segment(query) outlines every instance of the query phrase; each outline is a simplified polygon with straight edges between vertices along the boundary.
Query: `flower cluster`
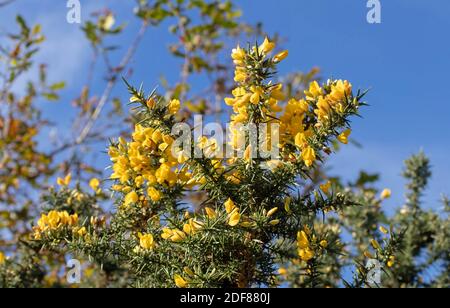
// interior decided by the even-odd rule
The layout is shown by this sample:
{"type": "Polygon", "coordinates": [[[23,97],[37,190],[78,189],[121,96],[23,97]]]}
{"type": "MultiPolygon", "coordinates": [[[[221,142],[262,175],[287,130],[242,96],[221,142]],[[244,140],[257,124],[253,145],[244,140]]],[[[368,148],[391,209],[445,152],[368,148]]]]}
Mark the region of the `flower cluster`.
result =
{"type": "Polygon", "coordinates": [[[284,161],[300,160],[309,168],[318,158],[319,152],[323,150],[323,139],[334,137],[342,143],[347,144],[351,130],[345,128],[346,122],[344,118],[350,114],[356,114],[359,106],[359,97],[355,97],[352,92],[352,86],[348,81],[338,80],[330,80],[321,87],[317,81],[311,82],[309,89],[304,91],[304,98],[290,98],[283,108],[281,104],[286,98],[281,82],[273,85],[272,81],[267,81],[274,73],[276,65],[288,56],[288,51],[283,51],[270,58],[267,56],[276,48],[275,43],[271,42],[266,38],[262,45],[246,50],[238,46],[232,53],[232,58],[236,66],[235,77],[238,87],[232,91],[234,97],[225,99],[226,104],[233,107],[234,113],[231,118],[230,131],[230,143],[234,149],[243,151],[245,160],[249,162],[249,157],[252,150],[249,144],[244,152],[242,146],[246,143],[246,135],[241,126],[250,123],[268,123],[267,137],[263,140],[265,148],[270,150],[273,145],[280,148],[284,154],[282,157],[284,161]],[[279,134],[279,144],[272,145],[272,137],[273,133],[279,134]],[[279,124],[275,132],[271,130],[270,124],[279,124]],[[344,128],[340,131],[335,131],[339,126],[344,128]],[[296,155],[297,149],[301,154],[296,155]]]}
{"type": "Polygon", "coordinates": [[[299,231],[297,235],[297,240],[298,254],[301,260],[307,262],[311,260],[316,256],[317,252],[327,248],[328,242],[324,239],[319,241],[315,235],[313,235],[309,228],[305,227],[304,230],[299,231]]]}
{"type": "Polygon", "coordinates": [[[183,226],[183,230],[177,229],[163,228],[163,231],[161,237],[166,240],[169,240],[173,242],[178,242],[182,241],[187,238],[187,236],[195,234],[200,231],[202,230],[204,224],[201,222],[193,218],[190,218],[187,223],[186,222],[183,226]]]}
{"type": "MultiPolygon", "coordinates": [[[[144,127],[138,124],[135,127],[131,142],[127,142],[121,137],[118,143],[111,146],[109,150],[109,154],[113,163],[113,173],[110,178],[119,182],[113,186],[113,190],[121,192],[125,194],[124,202],[125,206],[142,201],[144,205],[150,201],[157,202],[163,197],[163,189],[173,187],[180,181],[186,180],[188,175],[185,171],[177,169],[178,165],[183,162],[183,157],[181,152],[179,157],[173,157],[171,147],[174,140],[170,135],[166,134],[159,129],[144,127]]],[[[168,109],[178,110],[170,104],[168,109]]]]}
{"type": "Polygon", "coordinates": [[[41,218],[38,220],[37,224],[34,228],[34,237],[36,240],[41,239],[43,233],[49,232],[63,228],[68,227],[72,230],[74,234],[78,234],[80,236],[84,236],[86,233],[86,228],[84,227],[79,228],[78,223],[79,219],[76,213],[71,215],[66,211],[51,211],[47,214],[42,214],[41,218]]]}
{"type": "MultiPolygon", "coordinates": [[[[238,84],[238,87],[232,91],[233,97],[224,99],[226,104],[233,107],[234,114],[232,115],[230,125],[230,143],[234,149],[239,150],[245,136],[240,128],[242,124],[253,123],[275,123],[276,113],[282,110],[278,103],[284,99],[284,95],[281,84],[274,85],[270,82],[266,82],[266,78],[270,77],[274,70],[275,64],[287,57],[288,52],[284,51],[269,59],[266,57],[275,49],[275,44],[271,42],[266,38],[263,44],[248,50],[243,49],[238,46],[232,53],[232,58],[236,66],[235,75],[235,80],[238,84]]],[[[265,141],[270,143],[270,138],[265,141]]]]}

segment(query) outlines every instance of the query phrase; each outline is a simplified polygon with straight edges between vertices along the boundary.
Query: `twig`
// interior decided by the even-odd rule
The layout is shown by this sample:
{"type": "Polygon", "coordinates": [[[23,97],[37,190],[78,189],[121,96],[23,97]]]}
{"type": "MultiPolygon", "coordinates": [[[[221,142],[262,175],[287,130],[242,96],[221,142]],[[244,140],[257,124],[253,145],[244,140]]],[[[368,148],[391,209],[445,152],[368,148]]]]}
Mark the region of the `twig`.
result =
{"type": "Polygon", "coordinates": [[[117,82],[117,78],[119,74],[121,74],[131,60],[137,49],[145,33],[149,23],[144,22],[141,27],[138,34],[122,60],[116,70],[116,74],[110,78],[96,108],[83,129],[80,135],[76,140],[76,144],[81,144],[86,138],[90,132],[94,125],[96,121],[99,117],[106,103],[109,99],[111,94],[114,87],[117,82]]]}
{"type": "Polygon", "coordinates": [[[10,4],[16,0],[5,0],[1,2],[0,3],[0,7],[3,7],[10,4]]]}

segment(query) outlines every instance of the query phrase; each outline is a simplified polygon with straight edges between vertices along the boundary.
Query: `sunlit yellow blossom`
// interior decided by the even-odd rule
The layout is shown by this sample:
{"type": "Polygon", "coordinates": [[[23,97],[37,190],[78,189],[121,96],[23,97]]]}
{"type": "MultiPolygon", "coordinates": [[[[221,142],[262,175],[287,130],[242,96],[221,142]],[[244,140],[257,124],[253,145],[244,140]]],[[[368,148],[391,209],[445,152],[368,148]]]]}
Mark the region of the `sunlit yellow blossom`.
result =
{"type": "Polygon", "coordinates": [[[210,219],[214,219],[215,218],[217,214],[216,213],[212,208],[206,207],[205,206],[205,211],[207,215],[210,219]]]}
{"type": "Polygon", "coordinates": [[[124,201],[125,206],[128,206],[133,203],[137,203],[139,201],[139,197],[137,193],[134,191],[132,191],[126,195],[124,201]]]}
{"type": "Polygon", "coordinates": [[[71,181],[71,175],[70,173],[64,178],[57,178],[57,184],[61,186],[69,186],[69,185],[71,181]]]}
{"type": "Polygon", "coordinates": [[[264,93],[262,88],[258,87],[252,87],[251,90],[253,93],[250,98],[250,102],[253,104],[258,104],[260,102],[261,96],[264,93]]]}
{"type": "Polygon", "coordinates": [[[5,263],[6,259],[5,254],[4,256],[3,252],[0,252],[0,265],[3,265],[5,263]]]}
{"type": "Polygon", "coordinates": [[[75,234],[76,234],[81,237],[82,237],[87,234],[87,229],[84,227],[80,227],[82,228],[76,228],[73,230],[75,234]]]}
{"type": "Polygon", "coordinates": [[[331,181],[328,181],[328,182],[322,185],[320,185],[320,189],[326,194],[328,194],[330,190],[332,185],[331,181]]]}
{"type": "Polygon", "coordinates": [[[239,224],[241,217],[241,213],[240,215],[239,211],[235,210],[230,216],[228,223],[231,227],[233,227],[239,224]]]}
{"type": "Polygon", "coordinates": [[[275,207],[268,211],[266,216],[269,217],[270,217],[278,211],[278,207],[275,207]]]}
{"type": "Polygon", "coordinates": [[[155,244],[154,238],[152,234],[145,234],[139,233],[138,235],[140,242],[140,247],[146,250],[151,250],[155,247],[156,243],[155,244]]]}
{"type": "Polygon", "coordinates": [[[306,166],[308,167],[312,166],[316,158],[315,150],[311,147],[308,147],[302,151],[302,158],[306,166]]]}
{"type": "Polygon", "coordinates": [[[286,276],[287,275],[287,271],[286,268],[281,267],[281,268],[278,269],[278,274],[282,276],[286,276]]]}
{"type": "Polygon", "coordinates": [[[287,213],[291,213],[291,209],[290,206],[292,199],[289,197],[288,196],[285,200],[284,204],[284,208],[287,213]]]}
{"type": "Polygon", "coordinates": [[[229,198],[225,203],[225,205],[224,203],[226,211],[229,215],[236,207],[235,203],[229,198]]]}
{"type": "Polygon", "coordinates": [[[309,243],[310,243],[307,235],[305,231],[299,231],[297,235],[297,244],[300,249],[303,249],[309,247],[309,243]]]}
{"type": "Polygon", "coordinates": [[[309,90],[307,91],[305,91],[305,93],[308,99],[314,99],[322,95],[323,95],[323,91],[317,81],[314,81],[310,83],[309,90]]]}
{"type": "Polygon", "coordinates": [[[181,104],[179,100],[178,99],[174,99],[172,100],[171,100],[168,106],[168,109],[169,113],[174,115],[175,114],[179,112],[181,104]]]}
{"type": "Polygon", "coordinates": [[[387,229],[382,226],[379,227],[380,232],[382,232],[384,234],[388,234],[389,232],[387,229]]]}
{"type": "Polygon", "coordinates": [[[324,121],[328,119],[330,114],[332,111],[332,110],[331,106],[327,100],[322,97],[319,97],[317,104],[317,109],[314,110],[314,112],[318,117],[319,121],[324,121]]]}
{"type": "Polygon", "coordinates": [[[287,50],[281,52],[276,55],[275,56],[273,59],[274,62],[277,63],[283,61],[286,57],[287,59],[287,57],[289,53],[287,50]]]}
{"type": "Polygon", "coordinates": [[[183,241],[186,237],[186,233],[180,230],[176,229],[172,231],[174,232],[170,238],[170,240],[174,242],[178,242],[183,241]]]}
{"type": "Polygon", "coordinates": [[[176,274],[175,276],[174,274],[174,279],[175,285],[179,288],[186,288],[188,285],[187,281],[182,277],[180,275],[176,274]]]}
{"type": "Polygon", "coordinates": [[[395,262],[395,256],[390,256],[387,262],[387,266],[390,268],[394,266],[395,262]]]}
{"type": "Polygon", "coordinates": [[[301,259],[302,260],[306,262],[307,262],[314,258],[315,254],[313,250],[309,247],[303,249],[299,249],[299,255],[301,259]]]}
{"type": "Polygon", "coordinates": [[[93,191],[97,192],[99,188],[100,184],[100,181],[96,178],[94,178],[90,180],[89,185],[93,191]]]}
{"type": "Polygon", "coordinates": [[[337,137],[338,141],[339,141],[344,144],[348,144],[348,138],[350,135],[352,130],[348,129],[346,130],[341,134],[337,137]]]}
{"type": "Polygon", "coordinates": [[[152,109],[156,106],[156,102],[154,98],[149,98],[146,102],[146,106],[150,109],[152,109]]]}
{"type": "Polygon", "coordinates": [[[372,247],[375,249],[380,250],[381,248],[380,244],[374,239],[372,239],[371,242],[372,247]]]}
{"type": "Polygon", "coordinates": [[[266,37],[263,43],[259,47],[259,53],[266,54],[270,53],[275,47],[275,43],[268,41],[270,40],[266,37]]]}
{"type": "Polygon", "coordinates": [[[234,50],[233,48],[231,56],[234,61],[235,59],[235,64],[242,64],[242,62],[245,58],[246,54],[246,51],[238,46],[234,50]]]}
{"type": "Polygon", "coordinates": [[[319,243],[322,248],[327,248],[328,246],[328,242],[325,240],[323,240],[319,243]]]}
{"type": "Polygon", "coordinates": [[[162,196],[161,192],[157,190],[157,189],[153,187],[149,187],[147,190],[147,193],[150,198],[153,202],[158,202],[162,197],[162,196]]]}
{"type": "Polygon", "coordinates": [[[352,89],[352,85],[347,81],[338,80],[335,84],[333,84],[331,88],[331,92],[328,96],[328,100],[329,99],[334,102],[339,102],[343,100],[347,97],[347,98],[351,95],[352,89]]]}
{"type": "Polygon", "coordinates": [[[275,226],[279,224],[280,222],[280,220],[278,219],[274,219],[276,220],[272,220],[268,223],[272,226],[275,226]]]}
{"type": "Polygon", "coordinates": [[[272,98],[278,101],[281,101],[285,99],[285,95],[282,89],[283,89],[283,85],[281,84],[282,83],[278,84],[272,88],[271,97],[272,98]]]}
{"type": "Polygon", "coordinates": [[[381,194],[380,197],[382,199],[389,199],[391,197],[392,193],[390,189],[384,189],[381,194]]]}

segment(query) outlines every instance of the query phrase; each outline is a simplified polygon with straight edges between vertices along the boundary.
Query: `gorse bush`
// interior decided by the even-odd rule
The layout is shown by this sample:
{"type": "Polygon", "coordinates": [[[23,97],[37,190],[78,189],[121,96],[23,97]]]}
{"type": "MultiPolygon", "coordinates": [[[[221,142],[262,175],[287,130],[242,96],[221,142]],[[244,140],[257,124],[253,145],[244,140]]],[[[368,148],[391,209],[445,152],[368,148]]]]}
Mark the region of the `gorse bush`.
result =
{"type": "MultiPolygon", "coordinates": [[[[76,258],[82,262],[81,286],[90,287],[358,287],[449,287],[449,201],[443,197],[444,212],[440,213],[422,208],[422,196],[431,175],[429,160],[422,152],[405,161],[404,177],[408,181],[405,205],[388,216],[382,203],[392,195],[389,189],[378,191],[375,186],[379,176],[362,172],[354,183],[345,184],[338,178],[327,177],[324,167],[329,157],[350,141],[352,117],[360,116],[366,92],[357,90],[346,80],[314,80],[315,73],[278,79],[277,67],[287,61],[289,51],[277,51],[276,42],[266,37],[261,44],[250,44],[233,49],[228,63],[233,63],[234,81],[224,101],[230,113],[229,117],[220,114],[214,135],[200,131],[194,115],[206,113],[203,104],[195,105],[188,99],[187,78],[192,71],[215,70],[195,54],[195,45],[184,46],[187,60],[183,68],[182,82],[164,94],[135,87],[124,80],[129,93],[134,132],[112,138],[107,152],[111,160],[108,177],[103,180],[96,178],[74,180],[69,172],[56,180],[57,184],[41,195],[39,217],[32,217],[33,211],[25,216],[33,221],[21,230],[8,257],[0,251],[0,287],[53,287],[70,285],[61,272],[66,260],[76,258]]],[[[157,24],[170,15],[183,20],[173,31],[182,32],[190,38],[200,30],[183,17],[183,12],[192,8],[179,1],[177,8],[169,1],[161,1],[158,7],[168,15],[149,14],[155,11],[142,3],[137,15],[149,24],[157,24]]],[[[238,26],[233,20],[239,16],[230,3],[220,6],[219,12],[201,1],[192,1],[192,5],[213,19],[205,29],[218,49],[223,47],[214,40],[223,28],[231,31],[238,26]]],[[[110,33],[100,27],[113,16],[108,13],[98,27],[92,22],[83,27],[95,48],[101,44],[101,36],[110,33]]],[[[219,79],[220,89],[227,89],[228,80],[219,79]]],[[[198,45],[212,53],[211,45],[198,45]]],[[[60,88],[54,85],[52,94],[60,88]]]]}

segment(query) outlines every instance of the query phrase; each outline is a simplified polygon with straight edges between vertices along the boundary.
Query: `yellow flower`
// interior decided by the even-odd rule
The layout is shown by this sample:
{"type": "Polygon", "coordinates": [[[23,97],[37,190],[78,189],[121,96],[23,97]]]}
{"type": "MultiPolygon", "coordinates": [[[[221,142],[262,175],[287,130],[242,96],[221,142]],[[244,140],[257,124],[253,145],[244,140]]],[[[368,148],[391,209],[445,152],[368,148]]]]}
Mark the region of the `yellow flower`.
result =
{"type": "Polygon", "coordinates": [[[76,233],[78,236],[83,237],[85,234],[86,236],[87,231],[85,227],[81,227],[81,228],[78,229],[78,228],[73,229],[74,233],[76,233]]]}
{"type": "Polygon", "coordinates": [[[90,180],[89,185],[95,193],[96,192],[97,192],[99,188],[100,184],[100,181],[96,178],[94,178],[90,180]]]}
{"type": "Polygon", "coordinates": [[[224,203],[226,211],[229,215],[236,207],[235,203],[229,198],[225,203],[225,205],[224,203]]]}
{"type": "Polygon", "coordinates": [[[379,227],[380,232],[382,232],[384,234],[388,234],[389,232],[387,229],[382,226],[379,227]]]}
{"type": "Polygon", "coordinates": [[[168,106],[168,110],[170,114],[175,115],[180,109],[181,104],[179,100],[177,99],[172,99],[168,106]]]}
{"type": "Polygon", "coordinates": [[[387,265],[389,268],[393,267],[393,266],[395,263],[395,256],[390,256],[388,262],[387,260],[387,265]]]}
{"type": "Polygon", "coordinates": [[[286,269],[281,267],[281,268],[278,269],[278,274],[282,276],[286,276],[287,275],[287,271],[286,269]]]}
{"type": "Polygon", "coordinates": [[[314,82],[310,83],[310,86],[308,91],[305,91],[305,93],[308,99],[314,99],[322,95],[323,93],[323,91],[317,81],[312,81],[314,82]]]}
{"type": "Polygon", "coordinates": [[[64,179],[60,178],[57,178],[57,184],[60,186],[68,186],[70,184],[71,180],[71,173],[69,173],[64,179]]]}
{"type": "Polygon", "coordinates": [[[139,197],[137,193],[134,191],[130,191],[125,197],[124,203],[126,207],[133,203],[137,203],[139,201],[139,197]]]}
{"type": "Polygon", "coordinates": [[[216,217],[216,213],[212,208],[206,207],[205,206],[205,211],[207,215],[210,219],[214,219],[216,217]]]}
{"type": "Polygon", "coordinates": [[[276,46],[275,43],[268,41],[270,40],[266,37],[263,43],[259,47],[259,53],[263,54],[267,54],[271,52],[275,47],[276,46]]]}
{"type": "Polygon", "coordinates": [[[380,250],[381,248],[380,244],[374,239],[372,239],[371,242],[372,247],[377,250],[380,250]]]}
{"type": "Polygon", "coordinates": [[[189,235],[193,233],[192,230],[191,225],[189,224],[184,224],[183,228],[183,232],[189,235]]]}
{"type": "Polygon", "coordinates": [[[174,274],[174,279],[175,285],[179,288],[186,288],[188,284],[186,280],[181,276],[177,274],[175,276],[174,274]]]}
{"type": "Polygon", "coordinates": [[[146,250],[151,250],[155,247],[156,243],[155,244],[154,238],[152,234],[143,234],[139,233],[138,236],[140,240],[140,247],[146,250]]]}
{"type": "Polygon", "coordinates": [[[174,234],[173,230],[172,230],[168,228],[163,228],[163,233],[161,235],[162,238],[166,240],[170,239],[173,235],[174,234]]]}
{"type": "Polygon", "coordinates": [[[331,92],[328,96],[329,99],[333,102],[339,102],[343,100],[347,97],[347,98],[351,95],[352,89],[352,85],[347,81],[338,80],[331,88],[331,92]]]}
{"type": "Polygon", "coordinates": [[[345,131],[337,137],[338,141],[339,141],[344,144],[348,144],[348,137],[350,136],[351,132],[351,131],[352,130],[348,129],[345,131]]]}
{"type": "Polygon", "coordinates": [[[332,185],[331,181],[328,181],[326,184],[320,185],[320,189],[326,194],[328,194],[332,185]]]}
{"type": "Polygon", "coordinates": [[[315,151],[312,147],[309,147],[302,151],[302,158],[306,166],[308,167],[312,166],[315,160],[316,160],[316,156],[315,151]]]}
{"type": "Polygon", "coordinates": [[[278,211],[278,207],[276,207],[272,209],[268,211],[268,212],[266,216],[269,217],[270,217],[278,211]]]}
{"type": "Polygon", "coordinates": [[[153,98],[151,98],[147,100],[146,104],[149,109],[153,109],[155,107],[156,103],[155,99],[153,98]]]}
{"type": "Polygon", "coordinates": [[[306,262],[307,262],[314,258],[315,254],[313,250],[309,247],[303,249],[299,249],[299,255],[301,259],[302,260],[306,262]]]}
{"type": "Polygon", "coordinates": [[[281,84],[275,85],[271,93],[271,98],[272,98],[278,101],[281,101],[285,99],[285,95],[282,90],[283,89],[283,85],[281,84]]]}
{"type": "Polygon", "coordinates": [[[247,79],[247,75],[243,72],[236,72],[235,75],[234,81],[237,82],[243,82],[247,79]]]}
{"type": "Polygon", "coordinates": [[[328,242],[326,240],[322,240],[320,243],[320,246],[323,248],[327,248],[328,246],[328,242]]]}
{"type": "Polygon", "coordinates": [[[380,197],[382,199],[389,199],[391,197],[392,193],[390,189],[384,189],[381,194],[380,197]]]}
{"type": "Polygon", "coordinates": [[[253,93],[250,98],[250,102],[253,104],[258,104],[260,101],[261,96],[264,93],[262,88],[258,87],[251,86],[251,90],[253,93]]]}
{"type": "Polygon", "coordinates": [[[0,252],[0,265],[3,265],[5,263],[6,259],[5,254],[4,256],[3,252],[0,252]]]}
{"type": "Polygon", "coordinates": [[[245,59],[246,53],[244,49],[240,48],[239,44],[234,50],[233,48],[231,56],[232,58],[235,62],[235,64],[241,64],[244,59],[245,59]]]}
{"type": "Polygon", "coordinates": [[[186,233],[180,230],[176,229],[175,230],[171,230],[173,231],[173,235],[170,238],[170,240],[174,242],[178,242],[183,241],[186,237],[186,233]]]}
{"type": "Polygon", "coordinates": [[[231,227],[237,226],[239,224],[241,217],[241,215],[237,209],[230,215],[230,217],[228,223],[231,227]]]}
{"type": "Polygon", "coordinates": [[[276,219],[271,221],[268,223],[272,226],[275,226],[279,224],[280,222],[280,220],[278,219],[276,219]]]}
{"type": "Polygon", "coordinates": [[[148,195],[153,202],[158,202],[162,197],[162,195],[160,191],[159,191],[155,188],[151,186],[147,190],[148,195]]]}
{"type": "Polygon", "coordinates": [[[299,231],[297,234],[297,244],[300,249],[304,249],[308,247],[309,247],[309,243],[310,243],[307,235],[305,231],[299,231]]]}
{"type": "Polygon", "coordinates": [[[285,200],[284,204],[284,208],[287,213],[290,213],[291,211],[290,205],[292,200],[290,197],[287,197],[285,200]]]}
{"type": "Polygon", "coordinates": [[[283,61],[288,56],[289,52],[286,50],[281,52],[276,55],[275,56],[273,60],[276,63],[283,61]]]}

